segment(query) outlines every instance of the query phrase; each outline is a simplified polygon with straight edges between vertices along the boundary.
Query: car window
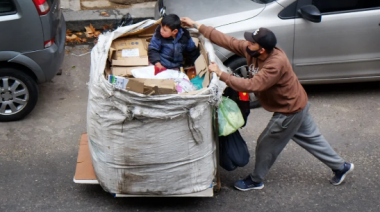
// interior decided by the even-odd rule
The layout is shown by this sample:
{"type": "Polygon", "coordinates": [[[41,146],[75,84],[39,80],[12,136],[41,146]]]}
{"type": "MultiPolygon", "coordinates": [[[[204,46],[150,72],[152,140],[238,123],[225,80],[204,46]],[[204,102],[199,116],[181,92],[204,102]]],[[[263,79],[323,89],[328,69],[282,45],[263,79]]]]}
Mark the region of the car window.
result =
{"type": "Polygon", "coordinates": [[[8,15],[6,14],[14,13],[16,10],[12,0],[0,0],[0,15],[8,15]]]}
{"type": "Polygon", "coordinates": [[[326,13],[343,12],[352,10],[356,10],[369,9],[380,7],[380,1],[378,0],[313,0],[312,3],[314,5],[319,9],[321,13],[326,13]]]}

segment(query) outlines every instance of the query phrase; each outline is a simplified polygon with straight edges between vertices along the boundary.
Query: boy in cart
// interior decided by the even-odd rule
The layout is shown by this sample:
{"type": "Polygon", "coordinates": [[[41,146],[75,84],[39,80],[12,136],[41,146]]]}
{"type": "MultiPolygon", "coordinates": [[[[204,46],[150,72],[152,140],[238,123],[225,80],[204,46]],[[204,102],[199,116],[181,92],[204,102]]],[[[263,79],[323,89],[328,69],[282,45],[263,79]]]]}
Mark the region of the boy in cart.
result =
{"type": "Polygon", "coordinates": [[[193,64],[200,54],[195,44],[190,35],[189,31],[181,27],[181,22],[179,17],[174,14],[164,16],[160,24],[156,29],[151,41],[148,47],[148,56],[149,60],[155,67],[161,71],[168,69],[178,69],[181,65],[184,59],[183,54],[186,50],[193,64]]]}

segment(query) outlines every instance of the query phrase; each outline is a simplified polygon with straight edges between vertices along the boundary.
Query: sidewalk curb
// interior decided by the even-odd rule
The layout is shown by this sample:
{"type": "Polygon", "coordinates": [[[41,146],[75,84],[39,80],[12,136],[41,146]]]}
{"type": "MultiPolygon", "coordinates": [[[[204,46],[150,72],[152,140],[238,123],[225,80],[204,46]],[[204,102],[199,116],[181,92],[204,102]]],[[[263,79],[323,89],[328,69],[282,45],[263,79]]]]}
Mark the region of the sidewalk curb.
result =
{"type": "Polygon", "coordinates": [[[112,24],[117,21],[119,21],[122,17],[128,13],[130,13],[133,19],[133,24],[147,19],[154,19],[154,7],[148,7],[144,8],[139,8],[121,9],[99,10],[93,10],[71,11],[62,11],[65,18],[66,22],[67,29],[73,31],[84,31],[84,27],[91,24],[97,29],[101,29],[106,24],[112,24]],[[109,17],[105,17],[101,15],[101,12],[107,12],[109,15],[109,17]]]}

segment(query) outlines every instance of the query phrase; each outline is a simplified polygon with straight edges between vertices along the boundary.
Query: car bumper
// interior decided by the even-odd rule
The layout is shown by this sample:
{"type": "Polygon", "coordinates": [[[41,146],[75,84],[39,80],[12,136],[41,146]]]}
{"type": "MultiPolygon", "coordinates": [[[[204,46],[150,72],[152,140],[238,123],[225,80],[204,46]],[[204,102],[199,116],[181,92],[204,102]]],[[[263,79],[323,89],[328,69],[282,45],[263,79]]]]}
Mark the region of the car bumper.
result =
{"type": "Polygon", "coordinates": [[[62,16],[55,39],[55,43],[50,47],[42,50],[26,53],[23,55],[30,58],[36,62],[40,67],[45,77],[40,77],[37,79],[39,84],[51,80],[56,75],[60,68],[63,62],[65,53],[66,31],[66,23],[64,18],[62,14],[62,16]]]}

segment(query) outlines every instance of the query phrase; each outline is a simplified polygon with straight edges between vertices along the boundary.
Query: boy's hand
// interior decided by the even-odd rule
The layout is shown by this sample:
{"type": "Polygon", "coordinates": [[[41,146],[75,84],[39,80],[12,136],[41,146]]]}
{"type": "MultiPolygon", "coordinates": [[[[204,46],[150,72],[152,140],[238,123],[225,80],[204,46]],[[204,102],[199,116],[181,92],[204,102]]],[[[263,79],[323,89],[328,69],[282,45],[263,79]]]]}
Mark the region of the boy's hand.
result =
{"type": "Polygon", "coordinates": [[[208,68],[210,72],[212,72],[216,73],[217,76],[220,77],[222,73],[223,72],[219,69],[218,65],[213,62],[212,61],[212,65],[211,63],[208,68]]]}
{"type": "Polygon", "coordinates": [[[163,69],[167,69],[163,66],[162,65],[160,62],[158,62],[154,65],[157,67],[161,70],[163,69]]]}
{"type": "Polygon", "coordinates": [[[192,27],[198,29],[200,29],[198,28],[202,25],[198,23],[187,17],[183,17],[180,19],[182,23],[182,25],[189,27],[192,27]]]}

